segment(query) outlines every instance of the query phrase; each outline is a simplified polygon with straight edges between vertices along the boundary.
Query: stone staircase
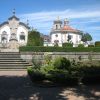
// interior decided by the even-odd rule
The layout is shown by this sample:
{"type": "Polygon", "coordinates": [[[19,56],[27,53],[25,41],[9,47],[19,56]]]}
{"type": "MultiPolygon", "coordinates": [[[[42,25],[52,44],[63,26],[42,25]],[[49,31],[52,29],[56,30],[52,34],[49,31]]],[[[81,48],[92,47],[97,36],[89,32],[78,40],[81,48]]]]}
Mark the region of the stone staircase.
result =
{"type": "Polygon", "coordinates": [[[31,64],[30,64],[24,60],[22,58],[21,60],[20,53],[18,52],[0,52],[0,70],[24,70],[29,66],[31,66],[31,64]]]}

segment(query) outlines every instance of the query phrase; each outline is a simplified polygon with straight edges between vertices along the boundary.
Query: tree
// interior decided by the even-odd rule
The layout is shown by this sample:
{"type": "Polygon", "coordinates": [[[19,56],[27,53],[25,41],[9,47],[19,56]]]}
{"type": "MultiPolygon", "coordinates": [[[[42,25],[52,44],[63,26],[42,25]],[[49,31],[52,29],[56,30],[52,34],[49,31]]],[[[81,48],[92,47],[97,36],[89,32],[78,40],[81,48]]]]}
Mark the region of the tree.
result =
{"type": "Polygon", "coordinates": [[[88,33],[84,34],[82,36],[81,42],[82,41],[86,43],[88,41],[92,41],[92,36],[88,33]]]}
{"type": "Polygon", "coordinates": [[[29,32],[28,37],[28,41],[27,45],[30,46],[43,46],[43,38],[41,37],[41,33],[37,31],[33,30],[29,32]]]}

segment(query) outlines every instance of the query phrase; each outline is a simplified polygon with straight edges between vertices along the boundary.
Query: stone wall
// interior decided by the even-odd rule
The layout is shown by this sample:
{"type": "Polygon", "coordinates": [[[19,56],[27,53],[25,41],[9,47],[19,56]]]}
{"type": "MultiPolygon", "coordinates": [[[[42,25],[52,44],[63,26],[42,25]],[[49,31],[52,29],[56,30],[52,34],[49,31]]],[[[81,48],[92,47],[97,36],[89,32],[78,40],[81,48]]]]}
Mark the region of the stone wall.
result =
{"type": "Polygon", "coordinates": [[[36,59],[40,60],[44,60],[45,56],[50,55],[52,58],[53,59],[60,56],[61,57],[65,57],[71,60],[73,60],[74,59],[78,61],[79,59],[84,60],[90,60],[88,59],[96,60],[100,60],[100,52],[21,52],[20,55],[21,53],[21,58],[29,62],[33,61],[32,60],[32,58],[38,60],[36,59]]]}

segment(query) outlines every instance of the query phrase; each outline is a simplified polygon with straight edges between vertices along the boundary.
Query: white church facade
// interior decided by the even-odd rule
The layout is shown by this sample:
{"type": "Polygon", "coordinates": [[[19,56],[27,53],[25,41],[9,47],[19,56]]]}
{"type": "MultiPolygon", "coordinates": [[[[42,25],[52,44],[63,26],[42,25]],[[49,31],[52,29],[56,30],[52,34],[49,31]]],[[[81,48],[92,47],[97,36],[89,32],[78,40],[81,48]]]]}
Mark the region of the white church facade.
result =
{"type": "Polygon", "coordinates": [[[74,48],[75,47],[79,46],[77,45],[79,44],[83,41],[81,41],[82,36],[82,32],[79,30],[72,28],[69,24],[69,22],[66,18],[63,23],[59,18],[56,18],[58,19],[53,22],[53,26],[50,32],[50,42],[43,45],[45,46],[49,45],[47,46],[53,46],[57,44],[59,45],[57,46],[62,46],[63,43],[69,43],[67,42],[73,43],[74,48]]]}
{"type": "Polygon", "coordinates": [[[11,48],[12,49],[20,47],[18,46],[23,46],[27,44],[28,38],[28,33],[29,29],[28,25],[27,25],[22,22],[20,22],[20,19],[15,16],[15,12],[14,10],[13,14],[14,15],[9,18],[7,19],[9,20],[0,24],[0,47],[4,47],[11,48]]]}

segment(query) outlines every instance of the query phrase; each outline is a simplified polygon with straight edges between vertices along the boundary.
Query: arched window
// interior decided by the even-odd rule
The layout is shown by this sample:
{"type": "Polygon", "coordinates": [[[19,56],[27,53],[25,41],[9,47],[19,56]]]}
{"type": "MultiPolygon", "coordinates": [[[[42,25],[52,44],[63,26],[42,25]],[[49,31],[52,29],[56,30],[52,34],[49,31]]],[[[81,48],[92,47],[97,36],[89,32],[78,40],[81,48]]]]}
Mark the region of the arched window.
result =
{"type": "Polygon", "coordinates": [[[58,25],[56,25],[56,29],[58,29],[58,25]]]}
{"type": "Polygon", "coordinates": [[[3,43],[7,43],[7,42],[8,38],[7,40],[8,36],[6,31],[3,31],[1,35],[1,42],[3,43]]]}
{"type": "Polygon", "coordinates": [[[20,36],[20,40],[24,40],[25,42],[25,33],[23,32],[21,32],[20,36]]]}

